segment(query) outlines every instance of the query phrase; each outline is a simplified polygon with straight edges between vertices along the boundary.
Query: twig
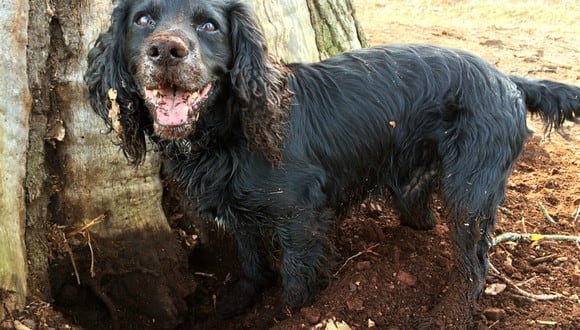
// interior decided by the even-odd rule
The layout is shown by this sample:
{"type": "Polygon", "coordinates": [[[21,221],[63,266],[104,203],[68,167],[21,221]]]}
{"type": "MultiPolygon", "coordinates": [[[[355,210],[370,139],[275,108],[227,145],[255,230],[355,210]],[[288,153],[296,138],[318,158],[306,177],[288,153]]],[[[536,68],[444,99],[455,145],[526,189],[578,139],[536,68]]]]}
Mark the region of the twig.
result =
{"type": "Polygon", "coordinates": [[[580,236],[556,235],[532,234],[505,233],[495,237],[492,241],[492,247],[500,243],[507,241],[520,241],[518,240],[533,241],[531,242],[542,240],[565,241],[574,241],[578,243],[580,242],[580,236]]]}
{"type": "Polygon", "coordinates": [[[211,279],[216,279],[216,275],[215,274],[200,272],[194,272],[194,275],[204,277],[213,278],[211,279]]]}
{"type": "Polygon", "coordinates": [[[90,274],[91,278],[95,278],[96,276],[96,274],[94,270],[95,263],[94,260],[95,260],[94,253],[92,246],[91,241],[90,231],[87,231],[86,234],[87,240],[87,244],[89,248],[90,252],[91,259],[90,266],[90,274]]]}
{"type": "Polygon", "coordinates": [[[551,255],[541,256],[543,257],[538,257],[530,261],[530,264],[533,266],[546,262],[550,262],[557,258],[559,256],[556,254],[549,254],[551,255]]]}
{"type": "Polygon", "coordinates": [[[65,248],[68,254],[72,264],[77,283],[79,285],[81,284],[80,277],[76,264],[73,252],[69,244],[68,243],[66,234],[63,231],[63,238],[65,246],[65,248]]]}
{"type": "Polygon", "coordinates": [[[507,208],[502,206],[503,207],[499,207],[499,210],[505,214],[511,216],[515,215],[512,213],[514,212],[512,212],[508,209],[507,208]]]}
{"type": "Polygon", "coordinates": [[[346,260],[342,266],[338,269],[336,273],[334,273],[334,276],[337,276],[348,263],[353,260],[362,255],[369,253],[377,255],[379,255],[375,252],[371,250],[373,249],[380,245],[380,244],[377,243],[368,248],[363,251],[361,251],[350,257],[346,259],[346,260]]]}
{"type": "Polygon", "coordinates": [[[491,273],[496,274],[498,274],[499,276],[500,273],[498,269],[490,262],[489,264],[491,273]]]}
{"type": "MultiPolygon", "coordinates": [[[[576,224],[578,223],[578,219],[580,215],[580,205],[576,211],[576,215],[575,215],[573,223],[575,228],[576,228],[576,224]]],[[[576,242],[577,247],[580,248],[580,242],[576,242]]]]}
{"type": "Polygon", "coordinates": [[[499,278],[507,284],[517,291],[517,293],[528,299],[532,301],[544,301],[557,299],[562,296],[559,294],[536,294],[530,293],[522,289],[516,284],[511,280],[505,276],[501,274],[491,274],[499,278]]]}
{"type": "Polygon", "coordinates": [[[68,233],[67,232],[66,238],[71,237],[84,232],[91,228],[93,226],[100,223],[104,220],[106,215],[102,214],[85,224],[79,228],[73,230],[68,233]]]}
{"type": "Polygon", "coordinates": [[[111,328],[114,330],[119,330],[120,328],[119,316],[118,315],[117,310],[113,302],[104,291],[99,283],[95,279],[91,279],[87,281],[87,285],[90,289],[101,301],[105,306],[111,318],[111,328]]]}
{"type": "Polygon", "coordinates": [[[89,229],[93,226],[101,222],[105,219],[106,214],[102,214],[97,217],[82,226],[67,233],[63,233],[63,237],[65,245],[65,248],[71,260],[75,275],[77,280],[77,284],[80,285],[81,283],[73,252],[68,242],[68,238],[75,236],[80,234],[87,239],[87,244],[89,248],[91,257],[90,274],[91,278],[95,278],[96,274],[94,270],[94,252],[92,247],[89,229]]]}
{"type": "Polygon", "coordinates": [[[554,326],[558,324],[558,322],[554,321],[538,320],[536,320],[536,323],[540,325],[547,325],[554,326]]]}
{"type": "Polygon", "coordinates": [[[538,202],[538,205],[540,209],[548,221],[549,222],[553,224],[557,224],[557,223],[549,214],[547,210],[541,202],[538,202]]]}
{"type": "Polygon", "coordinates": [[[487,329],[491,329],[495,327],[495,326],[499,324],[499,322],[501,321],[497,320],[488,327],[487,328],[487,329]]]}

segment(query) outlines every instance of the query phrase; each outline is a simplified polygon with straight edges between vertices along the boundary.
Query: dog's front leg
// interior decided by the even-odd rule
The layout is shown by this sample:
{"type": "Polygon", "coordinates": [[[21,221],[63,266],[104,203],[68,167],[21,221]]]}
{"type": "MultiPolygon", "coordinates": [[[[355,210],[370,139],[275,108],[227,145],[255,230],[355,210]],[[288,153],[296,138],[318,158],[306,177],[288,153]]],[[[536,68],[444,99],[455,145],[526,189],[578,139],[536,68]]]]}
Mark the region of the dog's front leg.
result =
{"type": "Polygon", "coordinates": [[[292,218],[278,223],[275,228],[282,250],[282,257],[281,272],[283,288],[282,297],[274,316],[277,320],[284,318],[297,309],[312,301],[320,291],[328,285],[330,267],[328,259],[332,249],[328,239],[328,227],[332,217],[332,212],[325,211],[302,210],[292,218]]]}
{"type": "Polygon", "coordinates": [[[266,259],[261,237],[257,228],[249,227],[238,228],[232,232],[237,245],[239,258],[244,276],[238,280],[227,284],[218,295],[216,303],[216,312],[220,317],[227,318],[242,314],[249,307],[254,304],[257,297],[264,289],[272,283],[275,273],[269,267],[266,259]]]}

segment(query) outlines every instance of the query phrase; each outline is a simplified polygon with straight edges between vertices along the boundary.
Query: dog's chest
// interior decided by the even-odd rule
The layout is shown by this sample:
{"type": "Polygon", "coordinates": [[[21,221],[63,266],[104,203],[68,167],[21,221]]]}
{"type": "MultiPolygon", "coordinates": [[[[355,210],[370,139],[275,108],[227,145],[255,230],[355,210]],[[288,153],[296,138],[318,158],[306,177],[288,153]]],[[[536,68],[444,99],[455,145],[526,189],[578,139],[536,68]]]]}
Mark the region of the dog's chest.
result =
{"type": "Polygon", "coordinates": [[[210,221],[214,221],[218,226],[226,228],[237,227],[243,223],[250,222],[260,213],[253,205],[260,204],[261,194],[262,189],[258,187],[263,180],[257,175],[256,166],[232,156],[227,157],[223,155],[209,154],[207,155],[198,155],[185,162],[174,163],[174,173],[180,173],[177,178],[185,189],[188,197],[196,203],[197,209],[201,216],[210,221]]]}
{"type": "Polygon", "coordinates": [[[194,187],[192,197],[196,200],[198,212],[207,220],[214,221],[221,227],[226,228],[235,225],[236,218],[234,210],[237,202],[232,191],[232,177],[218,171],[212,170],[208,171],[200,171],[196,173],[197,179],[191,182],[194,187]]]}

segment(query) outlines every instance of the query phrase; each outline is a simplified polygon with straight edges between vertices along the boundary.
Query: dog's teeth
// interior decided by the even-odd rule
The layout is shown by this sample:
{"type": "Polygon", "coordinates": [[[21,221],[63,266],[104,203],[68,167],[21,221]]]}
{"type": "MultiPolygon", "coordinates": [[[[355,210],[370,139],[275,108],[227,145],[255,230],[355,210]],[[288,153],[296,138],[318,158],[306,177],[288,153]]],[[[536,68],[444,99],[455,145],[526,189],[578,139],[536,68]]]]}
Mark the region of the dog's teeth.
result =
{"type": "Polygon", "coordinates": [[[192,94],[193,98],[196,98],[196,100],[199,96],[199,92],[195,92],[192,94]]]}

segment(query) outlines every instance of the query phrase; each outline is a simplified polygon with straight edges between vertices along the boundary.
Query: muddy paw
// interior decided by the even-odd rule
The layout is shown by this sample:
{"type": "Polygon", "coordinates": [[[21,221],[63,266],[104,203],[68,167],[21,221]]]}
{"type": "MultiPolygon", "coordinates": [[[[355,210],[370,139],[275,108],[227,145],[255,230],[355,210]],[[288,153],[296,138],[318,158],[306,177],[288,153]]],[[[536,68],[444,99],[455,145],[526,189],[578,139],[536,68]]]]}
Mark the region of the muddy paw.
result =
{"type": "Polygon", "coordinates": [[[260,290],[255,285],[244,279],[242,279],[235,282],[232,282],[226,285],[217,296],[216,305],[216,314],[222,318],[230,318],[241,314],[249,307],[254,304],[260,290]]]}
{"type": "Polygon", "coordinates": [[[401,216],[401,223],[403,226],[407,226],[416,230],[430,230],[436,227],[436,219],[433,213],[429,210],[420,214],[407,215],[401,216]]]}

